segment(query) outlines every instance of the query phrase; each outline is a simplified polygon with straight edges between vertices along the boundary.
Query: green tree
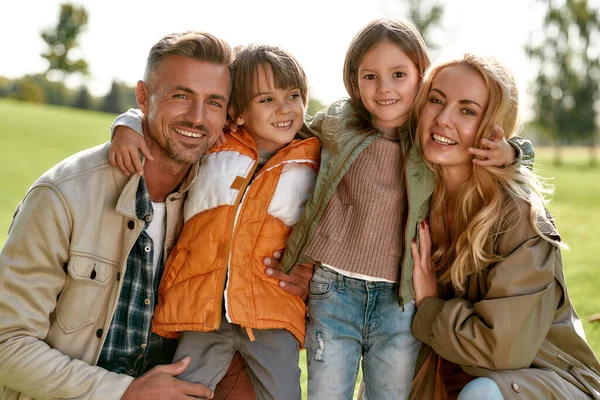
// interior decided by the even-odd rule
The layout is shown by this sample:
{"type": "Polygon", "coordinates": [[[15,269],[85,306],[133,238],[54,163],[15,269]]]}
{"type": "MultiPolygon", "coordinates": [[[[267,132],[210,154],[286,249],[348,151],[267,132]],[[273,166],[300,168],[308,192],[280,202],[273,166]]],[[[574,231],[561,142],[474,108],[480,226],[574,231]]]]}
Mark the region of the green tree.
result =
{"type": "Polygon", "coordinates": [[[409,0],[405,2],[407,9],[407,18],[413,22],[418,28],[429,47],[433,49],[437,48],[437,47],[431,36],[432,29],[440,25],[443,17],[444,9],[443,2],[436,0],[409,0]]]}
{"type": "Polygon", "coordinates": [[[88,22],[88,14],[84,7],[67,3],[61,4],[59,18],[56,27],[42,31],[41,36],[48,46],[48,50],[41,56],[48,61],[49,66],[46,72],[52,71],[56,71],[61,74],[63,79],[70,74],[78,72],[84,75],[88,75],[88,63],[83,59],[79,59],[73,60],[68,57],[71,51],[78,46],[78,38],[88,22]]]}
{"type": "Polygon", "coordinates": [[[114,113],[120,113],[124,111],[124,106],[122,103],[123,96],[122,95],[121,85],[115,80],[113,80],[109,91],[105,97],[104,97],[100,106],[100,110],[105,112],[114,113]]]}
{"type": "Polygon", "coordinates": [[[597,117],[600,107],[600,65],[599,61],[600,49],[600,11],[592,8],[587,0],[540,0],[547,10],[544,19],[544,34],[542,39],[537,41],[532,37],[526,47],[526,51],[530,59],[538,64],[540,72],[535,81],[534,90],[535,101],[534,110],[536,115],[533,122],[536,127],[554,139],[555,147],[555,164],[561,164],[561,154],[560,149],[562,145],[577,143],[590,145],[590,164],[595,165],[595,144],[597,133],[597,117]]]}
{"type": "Polygon", "coordinates": [[[73,107],[83,109],[94,109],[94,100],[87,88],[87,87],[82,85],[78,92],[72,105],[73,107]]]}
{"type": "Polygon", "coordinates": [[[414,23],[421,33],[430,49],[436,49],[437,45],[433,39],[432,34],[435,28],[441,25],[444,12],[444,0],[399,0],[401,1],[391,3],[394,7],[389,6],[387,1],[383,11],[390,14],[396,14],[396,10],[392,10],[396,5],[400,5],[400,12],[402,16],[414,23]]]}

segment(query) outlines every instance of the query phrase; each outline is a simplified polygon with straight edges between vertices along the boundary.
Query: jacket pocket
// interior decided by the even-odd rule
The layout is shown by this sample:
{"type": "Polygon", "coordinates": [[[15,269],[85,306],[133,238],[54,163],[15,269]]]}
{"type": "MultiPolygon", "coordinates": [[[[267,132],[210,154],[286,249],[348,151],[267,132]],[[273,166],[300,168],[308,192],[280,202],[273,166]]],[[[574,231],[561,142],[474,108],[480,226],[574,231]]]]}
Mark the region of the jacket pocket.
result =
{"type": "Polygon", "coordinates": [[[112,273],[113,265],[91,258],[79,256],[73,256],[69,262],[65,287],[59,296],[56,308],[56,318],[64,332],[69,333],[76,331],[94,322],[110,287],[109,283],[112,273]]]}

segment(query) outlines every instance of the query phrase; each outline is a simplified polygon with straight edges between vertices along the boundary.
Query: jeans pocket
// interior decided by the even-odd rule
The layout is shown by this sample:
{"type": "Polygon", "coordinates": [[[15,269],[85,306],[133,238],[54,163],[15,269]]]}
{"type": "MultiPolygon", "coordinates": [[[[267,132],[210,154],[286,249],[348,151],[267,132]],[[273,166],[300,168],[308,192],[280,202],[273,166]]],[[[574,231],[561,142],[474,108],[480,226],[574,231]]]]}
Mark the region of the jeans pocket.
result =
{"type": "Polygon", "coordinates": [[[337,286],[337,281],[332,281],[319,275],[318,273],[315,273],[310,283],[309,290],[309,297],[316,300],[328,298],[336,290],[337,286]]]}

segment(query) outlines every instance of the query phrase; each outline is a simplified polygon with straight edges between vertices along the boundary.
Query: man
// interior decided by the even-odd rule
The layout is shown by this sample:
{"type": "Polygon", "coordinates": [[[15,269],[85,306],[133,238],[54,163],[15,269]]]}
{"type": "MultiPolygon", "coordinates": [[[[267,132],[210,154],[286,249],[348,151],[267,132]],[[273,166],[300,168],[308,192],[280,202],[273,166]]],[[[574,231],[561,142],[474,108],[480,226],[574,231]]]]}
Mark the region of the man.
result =
{"type": "MultiPolygon", "coordinates": [[[[143,82],[139,82],[136,91],[138,103],[144,114],[145,141],[155,157],[144,164],[144,179],[137,175],[129,178],[108,164],[109,145],[105,144],[74,155],[49,170],[33,185],[18,208],[0,256],[0,399],[52,398],[121,399],[178,399],[214,396],[207,387],[174,378],[188,367],[189,357],[170,365],[174,343],[150,333],[151,319],[164,260],[173,246],[182,226],[182,205],[188,189],[196,176],[198,159],[215,142],[225,122],[231,82],[229,67],[233,53],[227,43],[206,33],[172,34],[160,40],[150,51],[143,82]]],[[[288,277],[270,267],[271,276],[285,280],[284,289],[303,294],[308,284],[307,275],[288,277]]]]}

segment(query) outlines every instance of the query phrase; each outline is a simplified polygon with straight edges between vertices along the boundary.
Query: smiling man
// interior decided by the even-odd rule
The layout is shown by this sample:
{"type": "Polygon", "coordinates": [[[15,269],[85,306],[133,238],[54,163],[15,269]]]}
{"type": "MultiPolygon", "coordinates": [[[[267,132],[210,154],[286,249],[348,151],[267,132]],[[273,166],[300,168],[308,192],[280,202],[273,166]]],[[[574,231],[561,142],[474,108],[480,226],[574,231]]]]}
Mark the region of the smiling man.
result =
{"type": "MultiPolygon", "coordinates": [[[[84,151],[66,159],[45,173],[30,189],[18,208],[0,256],[0,399],[56,398],[87,399],[176,399],[214,396],[208,387],[179,380],[175,376],[183,372],[190,363],[189,357],[171,365],[176,342],[151,334],[151,322],[164,263],[180,232],[183,223],[182,208],[189,188],[196,178],[198,161],[214,143],[224,126],[231,85],[232,50],[226,42],[206,33],[191,32],[165,36],[150,50],[143,82],[139,82],[136,93],[143,117],[146,144],[154,156],[144,163],[144,177],[136,175],[129,177],[110,165],[108,143],[84,151]]],[[[276,270],[274,276],[287,280],[276,270]]]]}

